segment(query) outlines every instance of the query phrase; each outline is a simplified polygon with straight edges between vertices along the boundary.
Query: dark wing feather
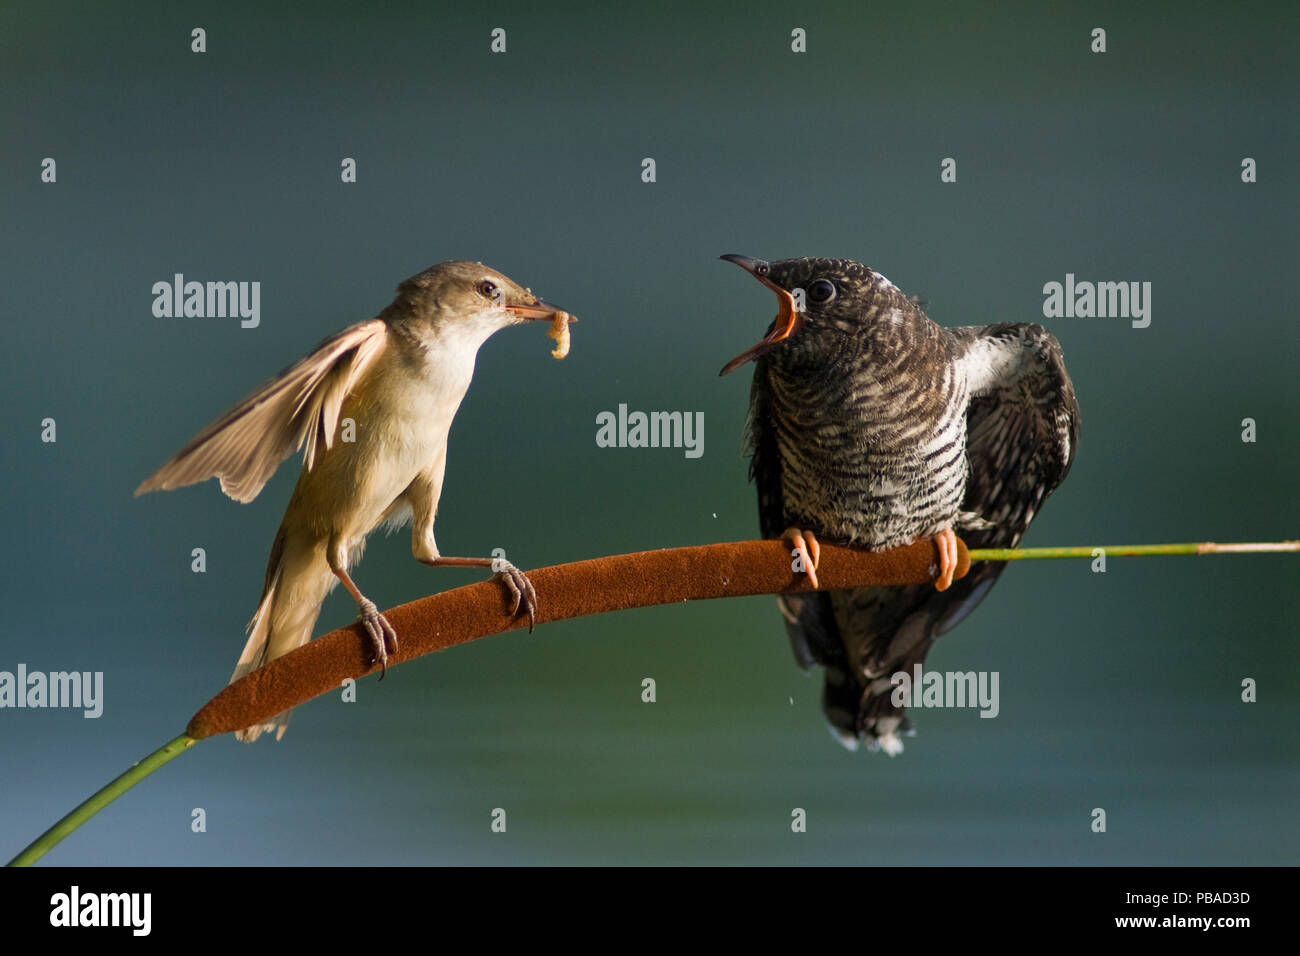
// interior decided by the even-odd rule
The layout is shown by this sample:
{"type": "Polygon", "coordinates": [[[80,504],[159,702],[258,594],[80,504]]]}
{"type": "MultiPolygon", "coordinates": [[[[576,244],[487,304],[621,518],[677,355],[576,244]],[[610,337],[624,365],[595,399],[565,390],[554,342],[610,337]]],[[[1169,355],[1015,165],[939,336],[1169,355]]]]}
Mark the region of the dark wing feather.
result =
{"type": "MultiPolygon", "coordinates": [[[[1058,340],[1041,325],[1005,323],[996,325],[949,329],[960,358],[967,368],[972,394],[967,416],[967,456],[970,466],[963,508],[992,526],[957,529],[970,548],[1016,548],[1045,499],[1063,482],[1072,464],[1080,433],[1080,412],[1058,340]]],[[[945,633],[971,611],[1006,567],[1006,562],[982,562],[964,579],[975,600],[952,603],[937,623],[936,635],[945,633]]]]}
{"type": "Polygon", "coordinates": [[[769,409],[767,379],[768,366],[765,359],[759,358],[751,387],[748,417],[745,426],[746,451],[750,454],[749,478],[755,482],[758,496],[760,532],[764,538],[778,538],[787,526],[783,498],[779,455],[769,409]]]}
{"type": "Polygon", "coordinates": [[[136,489],[135,495],[189,485],[217,475],[224,493],[243,503],[252,500],[284,459],[305,444],[308,469],[321,449],[330,447],[342,405],[360,376],[380,352],[385,341],[386,322],[376,319],[351,326],[323,342],[311,353],[250,394],[205,429],[136,489]]]}

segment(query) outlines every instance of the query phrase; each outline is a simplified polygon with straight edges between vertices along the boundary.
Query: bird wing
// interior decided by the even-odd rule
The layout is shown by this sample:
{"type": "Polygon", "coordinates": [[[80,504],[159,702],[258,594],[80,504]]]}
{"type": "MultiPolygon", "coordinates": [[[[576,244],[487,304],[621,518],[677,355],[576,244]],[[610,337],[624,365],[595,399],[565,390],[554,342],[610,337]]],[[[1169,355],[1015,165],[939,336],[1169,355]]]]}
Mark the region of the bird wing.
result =
{"type": "MultiPolygon", "coordinates": [[[[983,521],[968,519],[969,528],[957,527],[970,548],[1016,548],[1047,496],[1059,486],[1070,470],[1079,438],[1080,411],[1058,340],[1043,327],[1031,324],[1007,323],[949,329],[960,364],[964,366],[972,394],[967,414],[967,458],[970,465],[962,511],[983,521]]],[[[965,577],[972,600],[948,603],[947,612],[938,620],[937,635],[945,633],[971,611],[1006,567],[1006,562],[982,562],[965,577]]]]}
{"type": "Polygon", "coordinates": [[[745,425],[746,449],[750,456],[749,478],[756,483],[759,507],[760,531],[764,538],[778,538],[787,526],[783,499],[779,455],[768,406],[767,362],[760,357],[751,387],[748,417],[745,425]]]}
{"type": "Polygon", "coordinates": [[[314,351],[255,390],[200,433],[137,488],[134,495],[186,486],[217,475],[223,492],[240,503],[253,500],[283,459],[306,444],[305,465],[310,470],[320,450],[331,446],[342,405],[365,369],[373,363],[385,344],[386,323],[378,318],[348,327],[320,344],[314,351]]]}
{"type": "MultiPolygon", "coordinates": [[[[1065,478],[1077,447],[1080,422],[1079,409],[1057,339],[1039,325],[1003,324],[946,330],[972,390],[967,413],[967,456],[970,470],[957,529],[969,547],[1016,547],[1042,502],[1065,478]]],[[[933,641],[956,625],[981,602],[1005,567],[1005,562],[982,562],[943,593],[929,585],[860,589],[781,597],[796,656],[805,668],[810,661],[827,667],[823,709],[841,741],[852,745],[861,734],[893,751],[900,748],[896,734],[909,729],[902,709],[892,704],[890,675],[923,663],[933,641]]],[[[764,498],[779,497],[779,470],[773,436],[758,425],[751,427],[752,473],[758,483],[764,536],[780,535],[785,518],[764,498]]]]}

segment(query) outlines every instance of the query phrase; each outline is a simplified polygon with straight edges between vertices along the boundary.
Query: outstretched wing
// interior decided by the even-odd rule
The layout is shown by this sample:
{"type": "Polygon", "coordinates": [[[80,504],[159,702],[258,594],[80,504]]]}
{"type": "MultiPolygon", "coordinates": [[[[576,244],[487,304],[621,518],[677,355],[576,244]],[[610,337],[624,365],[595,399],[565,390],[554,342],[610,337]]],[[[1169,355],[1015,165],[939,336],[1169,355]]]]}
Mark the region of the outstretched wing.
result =
{"type": "MultiPolygon", "coordinates": [[[[970,470],[957,531],[970,547],[1016,547],[1045,499],[1067,475],[1077,446],[1080,423],[1079,409],[1057,340],[1042,327],[1022,323],[949,329],[956,359],[970,384],[971,396],[967,414],[967,454],[970,470]]],[[[897,735],[909,729],[905,714],[891,701],[891,675],[923,663],[934,640],[957,624],[979,604],[1005,568],[1005,563],[980,563],[943,593],[928,585],[893,588],[870,588],[783,598],[789,631],[801,664],[810,659],[827,667],[823,709],[841,740],[851,744],[860,735],[894,753],[902,747],[897,735]]]]}
{"type": "Polygon", "coordinates": [[[384,348],[386,323],[378,318],[348,327],[320,344],[312,353],[278,374],[206,428],[137,488],[134,495],[186,486],[217,475],[223,492],[239,502],[252,501],[284,459],[306,444],[305,464],[310,470],[320,449],[331,445],[342,405],[360,376],[384,348]]]}

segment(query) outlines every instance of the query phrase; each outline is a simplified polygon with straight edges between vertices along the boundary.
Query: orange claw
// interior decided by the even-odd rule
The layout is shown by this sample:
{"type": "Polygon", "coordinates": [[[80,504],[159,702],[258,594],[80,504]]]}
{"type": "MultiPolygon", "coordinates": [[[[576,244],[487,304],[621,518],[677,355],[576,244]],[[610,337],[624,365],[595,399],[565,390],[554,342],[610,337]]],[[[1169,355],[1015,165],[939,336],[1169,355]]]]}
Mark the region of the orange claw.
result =
{"type": "Polygon", "coordinates": [[[937,591],[944,591],[952,585],[958,564],[957,538],[953,529],[949,527],[942,530],[933,538],[938,554],[938,572],[934,585],[937,591]]]}
{"type": "MultiPolygon", "coordinates": [[[[798,551],[806,574],[813,588],[817,590],[820,586],[815,572],[819,562],[820,545],[812,531],[804,531],[792,525],[783,532],[782,539],[792,549],[798,551]]],[[[954,562],[955,560],[955,544],[954,546],[954,562]]]]}

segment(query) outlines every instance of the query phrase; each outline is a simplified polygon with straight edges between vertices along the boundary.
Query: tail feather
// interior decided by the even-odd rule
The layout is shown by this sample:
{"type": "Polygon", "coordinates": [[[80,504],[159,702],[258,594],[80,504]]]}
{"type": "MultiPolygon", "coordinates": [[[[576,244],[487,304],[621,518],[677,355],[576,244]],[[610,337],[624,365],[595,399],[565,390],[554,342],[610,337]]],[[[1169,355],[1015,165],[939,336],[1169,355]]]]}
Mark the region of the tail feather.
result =
{"type": "MultiPolygon", "coordinates": [[[[287,547],[283,529],[273,548],[262,599],[248,627],[249,636],[230,679],[230,684],[273,660],[307,643],[310,639],[323,601],[335,580],[321,549],[314,547],[287,547]]],[[[277,740],[283,738],[292,710],[286,710],[260,723],[236,732],[236,739],[252,743],[264,733],[274,732],[277,740]]]]}
{"type": "MultiPolygon", "coordinates": [[[[280,578],[280,568],[277,567],[265,591],[261,602],[248,627],[249,637],[239,658],[229,683],[233,683],[267,663],[273,606],[280,578]]],[[[255,741],[264,732],[275,732],[278,741],[286,730],[291,711],[284,711],[262,723],[237,731],[235,737],[241,741],[249,743],[255,741]]]]}

